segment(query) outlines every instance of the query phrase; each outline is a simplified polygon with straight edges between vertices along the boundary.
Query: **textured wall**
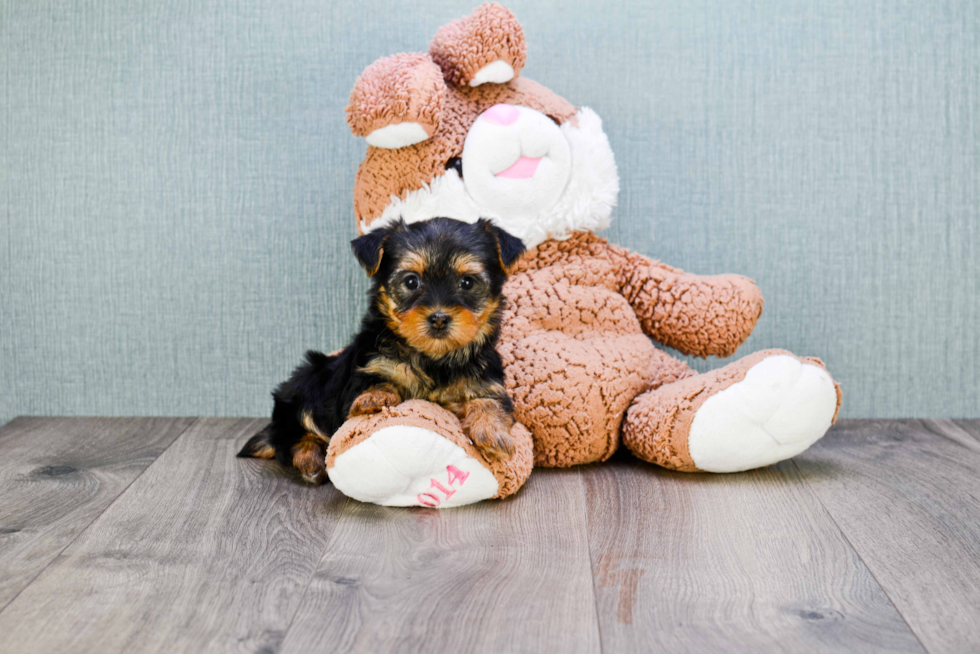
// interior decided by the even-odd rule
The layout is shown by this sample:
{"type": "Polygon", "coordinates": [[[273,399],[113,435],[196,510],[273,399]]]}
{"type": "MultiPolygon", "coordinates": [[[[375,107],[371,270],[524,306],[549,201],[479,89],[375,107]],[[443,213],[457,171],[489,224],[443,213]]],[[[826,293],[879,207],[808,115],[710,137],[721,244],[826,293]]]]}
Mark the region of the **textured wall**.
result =
{"type": "MultiPolygon", "coordinates": [[[[18,414],[266,414],[269,391],[308,347],[338,348],[356,324],[367,283],[346,250],[354,229],[350,200],[354,174],[365,146],[348,133],[342,111],[355,76],[379,55],[424,49],[438,25],[469,11],[476,2],[277,0],[186,2],[0,0],[0,421],[18,414]]],[[[679,267],[705,273],[738,271],[756,279],[768,299],[761,323],[742,351],[778,346],[823,357],[845,388],[845,416],[980,416],[980,280],[980,2],[723,0],[643,2],[597,10],[580,1],[513,0],[530,42],[526,74],[603,116],[621,168],[623,192],[610,238],[679,267]]]]}

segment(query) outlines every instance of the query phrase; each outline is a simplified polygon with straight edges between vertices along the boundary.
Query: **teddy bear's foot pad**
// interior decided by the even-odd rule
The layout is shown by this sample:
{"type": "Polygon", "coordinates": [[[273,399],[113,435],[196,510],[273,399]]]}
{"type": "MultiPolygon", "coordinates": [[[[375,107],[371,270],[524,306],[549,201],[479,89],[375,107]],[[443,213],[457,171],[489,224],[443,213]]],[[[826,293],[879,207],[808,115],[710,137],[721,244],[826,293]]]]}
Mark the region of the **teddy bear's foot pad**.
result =
{"type": "Polygon", "coordinates": [[[711,472],[735,472],[764,466],[798,455],[825,434],[831,424],[837,408],[837,392],[834,382],[824,369],[787,355],[768,356],[748,370],[743,380],[734,384],[710,397],[699,407],[691,424],[688,441],[690,456],[699,469],[711,472]]]}
{"type": "Polygon", "coordinates": [[[498,491],[498,481],[487,468],[458,445],[430,430],[416,426],[396,425],[382,428],[366,439],[337,456],[327,473],[335,487],[346,495],[357,500],[387,506],[418,506],[434,508],[447,508],[465,505],[494,497],[498,491]]]}

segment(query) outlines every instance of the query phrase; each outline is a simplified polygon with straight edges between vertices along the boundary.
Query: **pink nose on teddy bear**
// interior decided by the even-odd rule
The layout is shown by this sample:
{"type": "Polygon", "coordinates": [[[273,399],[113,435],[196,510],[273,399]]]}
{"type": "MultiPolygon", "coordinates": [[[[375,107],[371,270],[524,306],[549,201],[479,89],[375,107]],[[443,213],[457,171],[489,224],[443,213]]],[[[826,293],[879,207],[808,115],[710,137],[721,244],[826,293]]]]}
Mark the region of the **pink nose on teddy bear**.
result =
{"type": "Polygon", "coordinates": [[[485,111],[481,117],[485,120],[494,125],[507,126],[513,124],[518,118],[520,112],[516,106],[501,103],[494,105],[485,111]]]}

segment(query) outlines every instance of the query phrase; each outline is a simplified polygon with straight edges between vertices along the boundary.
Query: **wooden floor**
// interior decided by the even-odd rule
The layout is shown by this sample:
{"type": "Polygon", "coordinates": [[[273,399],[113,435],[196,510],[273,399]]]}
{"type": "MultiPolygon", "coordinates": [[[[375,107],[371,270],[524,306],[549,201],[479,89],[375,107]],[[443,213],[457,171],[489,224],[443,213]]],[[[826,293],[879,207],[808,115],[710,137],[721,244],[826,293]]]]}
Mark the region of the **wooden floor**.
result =
{"type": "Polygon", "coordinates": [[[269,462],[233,458],[238,446],[264,422],[245,419],[18,418],[0,430],[0,652],[426,652],[613,652],[806,651],[980,652],[980,421],[846,421],[798,459],[754,472],[725,476],[673,474],[621,454],[604,464],[559,471],[538,470],[514,499],[446,511],[382,508],[349,500],[329,486],[311,489],[269,462]]]}

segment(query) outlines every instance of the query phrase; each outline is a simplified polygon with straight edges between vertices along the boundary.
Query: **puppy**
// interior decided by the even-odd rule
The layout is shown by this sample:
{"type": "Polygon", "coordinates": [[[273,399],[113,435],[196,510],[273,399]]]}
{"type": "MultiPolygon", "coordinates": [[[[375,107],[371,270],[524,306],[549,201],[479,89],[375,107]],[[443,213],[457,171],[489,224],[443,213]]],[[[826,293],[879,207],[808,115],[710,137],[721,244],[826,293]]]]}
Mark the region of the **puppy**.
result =
{"type": "Polygon", "coordinates": [[[501,359],[495,349],[504,299],[501,293],[507,274],[524,251],[523,243],[483,218],[473,225],[445,217],[407,225],[402,220],[352,241],[353,252],[371,278],[370,305],[359,332],[346,348],[333,356],[311,351],[290,378],[275,390],[272,422],[247,442],[238,457],[276,458],[283,466],[295,466],[305,480],[316,485],[326,480],[325,453],[330,436],[350,417],[375,413],[409,399],[420,398],[439,404],[457,415],[474,445],[488,458],[509,459],[515,450],[510,437],[513,406],[505,390],[501,359]]]}

